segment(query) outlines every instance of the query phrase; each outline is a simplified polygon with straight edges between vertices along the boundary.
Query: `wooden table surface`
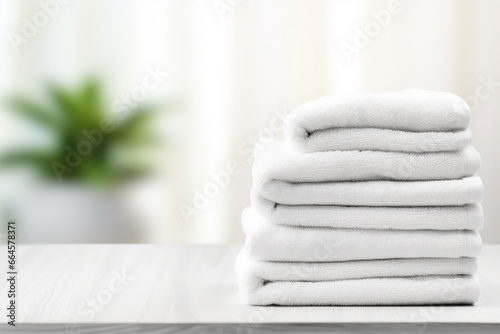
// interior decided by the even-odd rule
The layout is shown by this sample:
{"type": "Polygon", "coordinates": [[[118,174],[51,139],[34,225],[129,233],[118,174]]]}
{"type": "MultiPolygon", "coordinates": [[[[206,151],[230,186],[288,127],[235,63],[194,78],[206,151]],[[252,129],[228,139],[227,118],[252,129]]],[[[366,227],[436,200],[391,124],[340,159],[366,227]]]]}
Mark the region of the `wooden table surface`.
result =
{"type": "MultiPolygon", "coordinates": [[[[103,332],[135,332],[133,328],[143,332],[175,332],[181,329],[191,332],[224,332],[245,333],[274,332],[280,328],[290,332],[300,329],[310,332],[321,332],[341,327],[345,332],[367,329],[363,326],[382,331],[431,332],[444,328],[457,332],[472,328],[476,331],[500,333],[500,245],[485,245],[479,260],[478,278],[481,284],[481,298],[475,306],[389,307],[254,307],[243,304],[238,294],[234,260],[242,245],[19,245],[18,250],[18,309],[16,330],[12,326],[0,325],[1,332],[31,332],[38,328],[54,333],[61,329],[64,333],[103,332]]],[[[2,278],[0,292],[6,306],[7,282],[2,278]]],[[[5,244],[1,246],[2,252],[6,254],[5,244]]]]}

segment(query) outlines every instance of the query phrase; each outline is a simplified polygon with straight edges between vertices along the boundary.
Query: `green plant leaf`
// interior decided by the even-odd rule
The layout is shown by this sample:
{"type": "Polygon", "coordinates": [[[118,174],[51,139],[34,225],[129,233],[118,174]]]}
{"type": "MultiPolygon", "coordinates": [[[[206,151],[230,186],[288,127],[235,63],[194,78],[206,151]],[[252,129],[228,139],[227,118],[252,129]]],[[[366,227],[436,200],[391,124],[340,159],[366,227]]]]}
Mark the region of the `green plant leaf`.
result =
{"type": "Polygon", "coordinates": [[[81,111],[81,107],[79,99],[71,93],[65,90],[60,87],[52,85],[48,89],[48,93],[50,98],[56,109],[64,119],[66,123],[69,128],[77,128],[79,124],[83,124],[85,121],[84,113],[81,111]]]}
{"type": "Polygon", "coordinates": [[[90,79],[83,83],[79,93],[79,97],[81,105],[82,117],[86,119],[88,124],[93,124],[98,125],[101,120],[106,116],[106,113],[101,102],[101,98],[100,89],[98,82],[94,79],[90,79]]]}
{"type": "Polygon", "coordinates": [[[5,154],[0,157],[0,168],[10,168],[22,166],[28,166],[33,168],[44,178],[48,179],[52,179],[56,178],[56,174],[54,172],[52,168],[52,163],[56,161],[54,154],[50,152],[45,152],[40,150],[36,150],[24,149],[25,150],[13,151],[5,154]]]}
{"type": "Polygon", "coordinates": [[[150,123],[158,113],[150,109],[138,109],[131,111],[130,115],[122,121],[118,123],[116,131],[117,136],[125,136],[138,130],[148,125],[149,121],[150,123]]]}
{"type": "Polygon", "coordinates": [[[60,125],[62,121],[57,116],[57,115],[40,105],[25,98],[19,96],[8,99],[7,104],[10,107],[14,110],[19,114],[32,121],[40,125],[51,128],[51,129],[60,125]]]}

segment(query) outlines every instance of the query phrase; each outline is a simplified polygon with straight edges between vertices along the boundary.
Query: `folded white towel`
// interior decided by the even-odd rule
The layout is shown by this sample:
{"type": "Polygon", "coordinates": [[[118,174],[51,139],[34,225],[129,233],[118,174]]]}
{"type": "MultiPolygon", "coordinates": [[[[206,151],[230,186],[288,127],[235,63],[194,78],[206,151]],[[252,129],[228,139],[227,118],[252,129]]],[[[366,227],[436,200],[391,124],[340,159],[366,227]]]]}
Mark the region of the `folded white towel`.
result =
{"type": "Polygon", "coordinates": [[[461,149],[469,145],[471,135],[467,128],[470,118],[470,110],[466,102],[458,96],[450,93],[420,90],[415,89],[378,94],[362,93],[326,97],[307,102],[297,107],[286,117],[284,127],[286,137],[300,151],[305,152],[339,150],[377,150],[410,152],[449,151],[461,149]]]}
{"type": "Polygon", "coordinates": [[[483,186],[480,178],[475,176],[456,180],[422,181],[373,181],[351,182],[296,182],[288,180],[266,179],[255,179],[252,189],[252,202],[257,201],[256,197],[261,196],[275,205],[279,204],[294,205],[334,205],[357,206],[457,206],[480,203],[483,196],[483,186]]]}
{"type": "Polygon", "coordinates": [[[244,276],[254,281],[256,285],[264,285],[270,282],[283,281],[331,281],[353,279],[390,277],[435,276],[473,275],[477,269],[477,263],[476,258],[424,258],[402,259],[368,260],[333,262],[275,262],[257,261],[251,258],[247,250],[243,248],[236,260],[236,270],[240,278],[244,276]]]}
{"type": "Polygon", "coordinates": [[[242,214],[242,222],[246,237],[245,246],[254,259],[260,261],[322,262],[379,259],[404,258],[446,258],[475,257],[479,255],[481,250],[481,239],[477,231],[387,230],[343,229],[320,227],[307,227],[289,226],[269,223],[251,208],[246,208],[242,214]]]}
{"type": "Polygon", "coordinates": [[[254,182],[266,182],[277,180],[291,183],[310,182],[352,181],[375,180],[433,180],[456,179],[474,175],[478,172],[481,162],[479,153],[471,146],[464,150],[449,152],[425,153],[384,152],[372,151],[338,151],[303,154],[296,152],[283,141],[271,140],[258,152],[253,166],[254,182]]]}
{"type": "Polygon", "coordinates": [[[332,281],[310,282],[297,282],[283,281],[269,282],[265,284],[259,284],[250,277],[240,277],[240,293],[246,303],[253,305],[336,305],[340,306],[349,305],[431,305],[473,304],[479,299],[479,283],[474,276],[427,276],[359,279],[332,281]]]}
{"type": "Polygon", "coordinates": [[[415,132],[387,129],[365,128],[360,129],[348,128],[337,128],[315,131],[307,136],[297,135],[296,133],[302,134],[303,132],[297,131],[296,126],[286,122],[287,138],[294,146],[297,151],[304,153],[326,151],[367,150],[382,151],[405,152],[435,152],[460,150],[468,147],[471,143],[471,132],[467,129],[462,131],[452,132],[415,132]]]}
{"type": "Polygon", "coordinates": [[[313,226],[341,228],[386,229],[417,230],[429,229],[434,230],[482,230],[484,219],[483,210],[480,204],[471,204],[460,206],[423,207],[383,207],[320,205],[285,205],[270,201],[258,194],[252,197],[252,207],[270,223],[297,226],[313,226]]]}
{"type": "MultiPolygon", "coordinates": [[[[243,248],[236,261],[236,270],[239,278],[241,295],[251,304],[264,305],[274,304],[291,305],[326,304],[382,304],[387,303],[402,304],[415,298],[395,300],[390,301],[384,298],[377,301],[372,294],[367,294],[371,299],[359,300],[360,296],[356,286],[366,289],[365,284],[373,284],[371,289],[387,288],[387,280],[373,280],[373,278],[400,278],[389,281],[399,285],[403,283],[410,285],[423,283],[421,278],[406,280],[399,279],[404,277],[427,276],[437,279],[441,276],[471,275],[476,273],[476,258],[460,258],[454,259],[434,258],[400,259],[312,263],[304,262],[261,262],[253,260],[243,248]],[[319,291],[320,287],[324,289],[324,294],[328,294],[329,298],[320,300],[310,297],[313,291],[319,291]],[[329,294],[334,291],[336,292],[347,287],[352,295],[349,299],[344,291],[340,294],[329,294]],[[278,293],[282,288],[288,291],[285,299],[278,293]],[[319,286],[311,283],[328,283],[319,286]]],[[[447,301],[460,303],[457,296],[465,294],[463,290],[454,288],[445,295],[449,296],[450,292],[459,291],[458,295],[447,301]]],[[[477,297],[474,293],[464,299],[471,304],[475,301],[468,298],[477,297]]],[[[426,291],[433,283],[423,285],[426,291]]],[[[477,283],[473,282],[475,289],[471,291],[477,292],[477,283]]],[[[446,303],[444,299],[438,303],[446,303]]],[[[417,303],[432,303],[421,301],[417,303]]]]}

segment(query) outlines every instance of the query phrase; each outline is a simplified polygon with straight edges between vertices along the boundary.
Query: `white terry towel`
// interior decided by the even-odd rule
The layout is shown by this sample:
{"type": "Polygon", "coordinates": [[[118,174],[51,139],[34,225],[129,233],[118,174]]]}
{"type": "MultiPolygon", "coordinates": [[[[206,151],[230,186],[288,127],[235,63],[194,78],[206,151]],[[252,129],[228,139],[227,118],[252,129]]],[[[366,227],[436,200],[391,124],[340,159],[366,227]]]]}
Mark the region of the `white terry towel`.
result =
{"type": "Polygon", "coordinates": [[[254,180],[251,197],[253,202],[257,202],[260,195],[274,206],[281,204],[290,205],[328,205],[351,206],[457,206],[480,203],[483,196],[483,187],[481,179],[477,176],[454,180],[422,181],[373,181],[351,182],[304,182],[289,180],[265,179],[259,178],[254,180]]]}
{"type": "Polygon", "coordinates": [[[447,92],[438,92],[413,89],[379,94],[367,93],[347,94],[325,97],[304,103],[293,110],[285,119],[284,128],[286,137],[299,151],[306,152],[340,150],[371,150],[417,152],[434,152],[459,150],[470,145],[471,135],[467,128],[470,118],[470,110],[466,102],[458,96],[447,92]]]}
{"type": "MultiPolygon", "coordinates": [[[[356,285],[365,289],[364,284],[372,284],[372,289],[387,288],[386,282],[393,282],[398,285],[404,283],[409,287],[415,284],[424,286],[426,291],[432,284],[422,284],[422,278],[417,276],[427,276],[431,278],[446,278],[441,276],[473,275],[476,271],[476,258],[468,258],[446,259],[441,258],[419,259],[400,259],[356,261],[312,263],[302,262],[261,262],[252,260],[248,253],[243,249],[238,256],[236,262],[236,269],[240,283],[240,292],[248,303],[259,305],[279,304],[286,305],[331,304],[378,304],[391,303],[400,304],[405,303],[406,299],[388,301],[385,296],[377,301],[371,293],[367,295],[370,299],[361,300],[356,285]],[[324,289],[322,294],[328,294],[328,299],[321,299],[311,298],[311,293],[320,289],[324,289]],[[278,292],[284,288],[287,292],[286,298],[282,299],[278,292]],[[347,288],[352,295],[348,299],[343,289],[347,288]],[[394,278],[394,280],[377,280],[373,278],[394,278]],[[342,291],[341,294],[330,294],[333,291],[342,291]],[[412,279],[406,280],[402,279],[404,276],[412,279]]],[[[463,295],[463,289],[452,289],[461,292],[450,300],[459,303],[458,295],[463,295]]],[[[474,294],[464,300],[472,304],[475,300],[469,298],[478,297],[474,294]]],[[[475,286],[475,293],[477,289],[477,282],[469,282],[475,286]]],[[[418,303],[432,303],[421,301],[418,303]]],[[[445,303],[444,300],[438,303],[445,303]]]]}
{"type": "Polygon", "coordinates": [[[290,205],[278,204],[268,200],[258,194],[252,197],[252,207],[270,223],[297,226],[314,226],[340,228],[385,229],[420,230],[426,229],[437,230],[479,230],[483,228],[484,219],[483,210],[480,204],[471,204],[460,206],[414,207],[383,207],[320,205],[290,205]]]}
{"type": "Polygon", "coordinates": [[[364,305],[441,305],[464,304],[473,304],[479,299],[479,283],[475,277],[466,275],[462,276],[426,276],[358,279],[348,280],[312,282],[302,282],[278,281],[265,284],[258,284],[249,277],[240,277],[240,293],[247,304],[264,306],[269,305],[301,306],[308,305],[336,305],[341,306],[364,305]]]}
{"type": "Polygon", "coordinates": [[[242,222],[246,237],[246,242],[245,246],[254,260],[262,261],[320,262],[360,260],[403,258],[446,258],[475,257],[480,254],[482,244],[478,231],[389,230],[341,229],[318,227],[302,227],[273,224],[266,221],[251,208],[246,208],[242,214],[242,222]]]}
{"type": "Polygon", "coordinates": [[[433,180],[456,179],[474,175],[479,171],[481,160],[479,153],[471,146],[464,150],[451,152],[425,153],[414,153],[367,151],[338,151],[303,154],[297,152],[288,146],[286,142],[277,140],[270,140],[264,147],[262,151],[257,152],[253,167],[254,181],[259,182],[267,182],[275,180],[297,183],[302,182],[360,181],[369,180],[433,180]]]}
{"type": "Polygon", "coordinates": [[[434,276],[474,275],[477,270],[477,263],[476,258],[463,257],[459,258],[424,258],[402,259],[367,260],[332,262],[275,262],[257,261],[251,258],[247,250],[243,248],[237,258],[236,265],[238,276],[250,277],[258,285],[263,285],[270,282],[283,281],[331,281],[353,279],[390,277],[434,276]]]}

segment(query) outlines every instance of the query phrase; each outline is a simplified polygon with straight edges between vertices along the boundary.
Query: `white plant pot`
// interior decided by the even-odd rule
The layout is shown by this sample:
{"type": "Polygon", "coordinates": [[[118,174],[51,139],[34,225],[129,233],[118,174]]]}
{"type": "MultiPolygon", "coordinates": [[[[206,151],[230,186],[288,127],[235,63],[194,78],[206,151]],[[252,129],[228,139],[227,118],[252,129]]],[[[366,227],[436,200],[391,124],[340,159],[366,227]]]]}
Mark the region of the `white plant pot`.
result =
{"type": "Polygon", "coordinates": [[[120,190],[95,188],[80,184],[62,185],[55,185],[43,184],[24,188],[10,202],[9,218],[15,218],[18,232],[17,239],[22,243],[121,243],[140,242],[139,227],[130,209],[121,198],[120,190]]]}

